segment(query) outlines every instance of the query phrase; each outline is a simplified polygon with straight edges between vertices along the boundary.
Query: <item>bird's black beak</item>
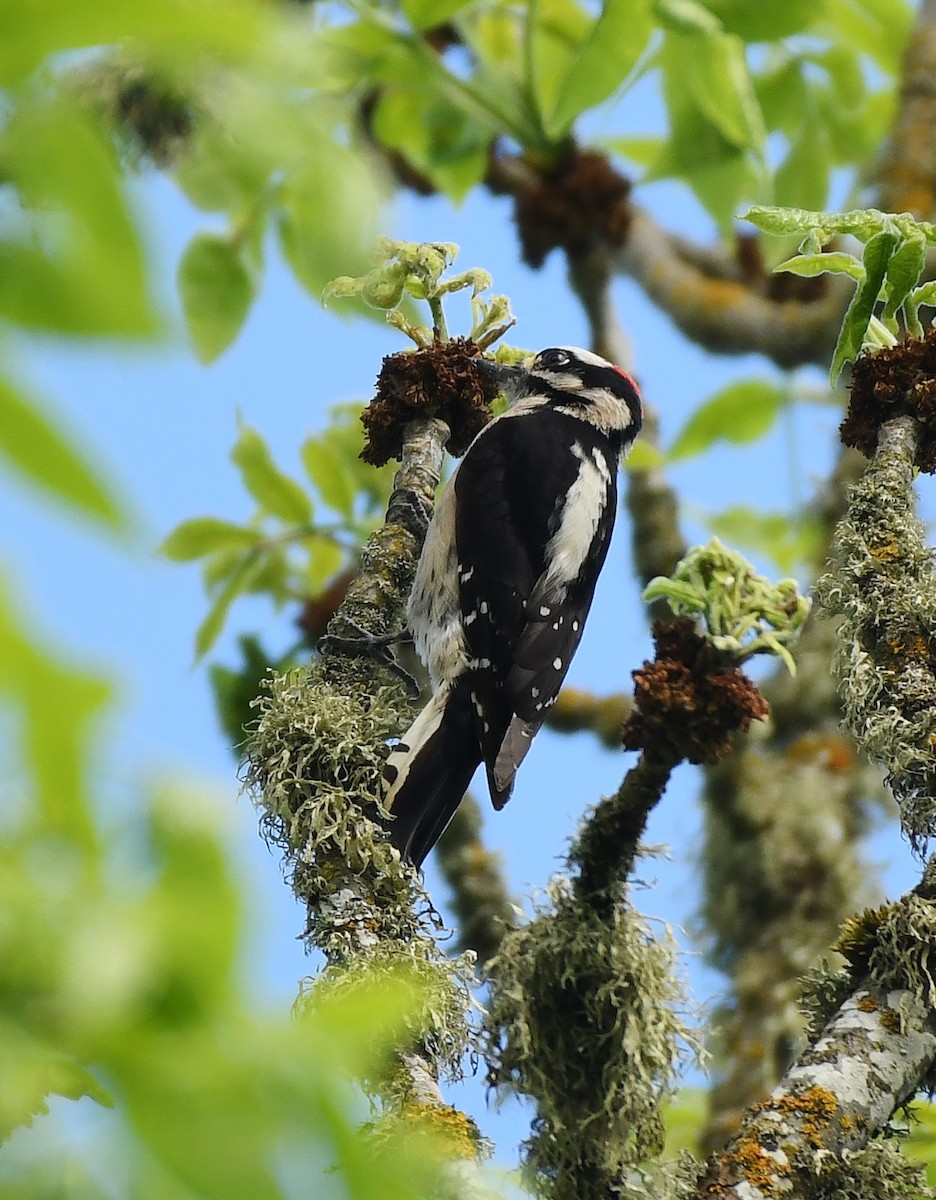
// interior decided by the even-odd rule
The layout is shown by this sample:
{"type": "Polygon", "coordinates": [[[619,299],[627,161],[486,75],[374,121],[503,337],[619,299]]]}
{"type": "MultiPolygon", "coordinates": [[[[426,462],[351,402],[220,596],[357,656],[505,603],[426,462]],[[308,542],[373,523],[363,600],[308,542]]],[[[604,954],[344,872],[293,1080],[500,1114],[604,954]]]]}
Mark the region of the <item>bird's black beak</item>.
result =
{"type": "Polygon", "coordinates": [[[478,366],[497,386],[500,392],[510,393],[516,390],[529,374],[521,364],[512,366],[481,358],[475,360],[478,366]]]}

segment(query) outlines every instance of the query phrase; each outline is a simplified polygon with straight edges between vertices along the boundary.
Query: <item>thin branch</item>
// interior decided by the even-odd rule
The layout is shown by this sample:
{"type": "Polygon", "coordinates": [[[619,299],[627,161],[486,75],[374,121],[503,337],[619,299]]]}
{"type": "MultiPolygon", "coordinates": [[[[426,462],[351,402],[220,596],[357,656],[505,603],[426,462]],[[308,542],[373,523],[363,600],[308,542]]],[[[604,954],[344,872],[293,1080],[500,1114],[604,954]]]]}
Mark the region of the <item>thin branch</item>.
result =
{"type": "MultiPolygon", "coordinates": [[[[660,466],[628,470],[626,474],[626,504],[632,523],[632,550],[638,578],[644,585],[657,576],[669,576],[687,549],[679,528],[679,508],[677,496],[660,466]]],[[[598,353],[631,370],[632,346],[619,321],[612,295],[613,269],[612,253],[606,245],[598,244],[586,254],[569,258],[569,279],[589,321],[592,347],[598,353]]],[[[656,409],[645,401],[640,444],[657,450],[659,443],[659,422],[656,409]]],[[[671,615],[665,601],[656,601],[647,614],[651,621],[671,615]]]]}
{"type": "Polygon", "coordinates": [[[459,934],[458,949],[474,951],[480,968],[484,968],[497,952],[504,934],[516,924],[516,910],[502,877],[500,857],[485,847],[480,835],[483,823],[481,808],[472,795],[468,793],[462,801],[453,819],[436,847],[436,863],[452,893],[450,904],[456,917],[459,934]]]}
{"type": "Polygon", "coordinates": [[[927,219],[936,209],[936,141],[932,134],[936,121],[936,0],[924,0],[920,6],[915,27],[909,38],[904,60],[897,110],[889,143],[877,172],[878,206],[886,211],[899,212],[908,211],[927,219]]]}
{"type": "Polygon", "coordinates": [[[825,365],[829,360],[843,315],[853,291],[853,284],[843,277],[831,277],[820,297],[806,301],[773,298],[743,279],[713,270],[712,250],[700,247],[698,253],[686,239],[675,237],[662,227],[648,211],[633,204],[628,238],[616,253],[615,268],[634,279],[652,301],[665,311],[688,339],[709,351],[725,354],[761,353],[780,366],[788,369],[806,364],[825,365]]]}

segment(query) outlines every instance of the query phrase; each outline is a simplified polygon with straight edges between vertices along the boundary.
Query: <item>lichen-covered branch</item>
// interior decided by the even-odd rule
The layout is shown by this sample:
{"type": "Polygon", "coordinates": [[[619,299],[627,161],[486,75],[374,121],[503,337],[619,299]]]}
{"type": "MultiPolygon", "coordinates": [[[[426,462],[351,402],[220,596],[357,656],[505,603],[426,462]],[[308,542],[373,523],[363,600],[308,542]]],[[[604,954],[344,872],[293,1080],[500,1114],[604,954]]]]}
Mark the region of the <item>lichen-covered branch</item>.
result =
{"type": "Polygon", "coordinates": [[[781,367],[791,368],[809,363],[825,364],[829,359],[842,317],[853,290],[851,282],[832,278],[819,296],[808,300],[776,299],[737,274],[733,276],[712,274],[708,255],[695,255],[687,242],[668,233],[649,212],[634,205],[628,237],[617,253],[617,269],[633,278],[689,339],[708,350],[724,354],[760,352],[781,367]]]}
{"type": "Polygon", "coordinates": [[[913,474],[919,451],[914,417],[903,416],[885,422],[880,431],[877,453],[850,495],[848,510],[835,535],[835,566],[817,584],[817,593],[828,613],[842,616],[833,667],[839,682],[845,724],[861,749],[887,771],[887,781],[900,807],[902,825],[913,843],[922,846],[936,831],[936,678],[933,667],[936,642],[936,571],[915,510],[913,474]]]}
{"type": "MultiPolygon", "coordinates": [[[[625,745],[642,753],[615,795],[603,799],[586,818],[568,857],[568,874],[552,881],[546,902],[527,925],[507,933],[492,965],[488,1020],[490,1080],[533,1098],[537,1107],[532,1136],[525,1147],[527,1171],[535,1190],[555,1200],[600,1200],[627,1195],[678,1196],[686,1193],[687,1173],[675,1163],[660,1171],[653,1186],[635,1183],[662,1146],[662,1104],[672,1092],[681,1047],[694,1042],[676,1009],[684,1003],[673,973],[673,942],[667,931],[657,938],[630,903],[629,880],[649,812],[661,797],[675,765],[684,759],[705,762],[727,751],[732,735],[766,712],[757,691],[724,653],[697,633],[688,619],[655,630],[657,657],[635,673],[635,710],[624,732],[625,745]]],[[[711,548],[692,557],[693,563],[706,564],[718,556],[711,548]]],[[[744,627],[744,607],[738,605],[738,629],[744,627]]],[[[676,580],[686,598],[692,589],[676,580]]],[[[731,576],[743,576],[735,563],[731,576]]]]}
{"type": "Polygon", "coordinates": [[[887,150],[882,157],[878,173],[878,206],[889,212],[910,212],[927,219],[936,209],[936,145],[932,136],[936,115],[936,0],[921,0],[914,29],[908,41],[901,77],[897,110],[887,150]]]}
{"type": "Polygon", "coordinates": [[[869,913],[844,934],[837,948],[851,959],[851,971],[840,973],[839,992],[846,992],[816,1041],[797,1059],[767,1099],[751,1108],[727,1146],[711,1159],[695,1193],[701,1200],[764,1200],[782,1195],[787,1200],[810,1200],[841,1195],[905,1197],[930,1194],[923,1185],[923,1167],[870,1142],[902,1104],[931,1079],[936,1053],[936,982],[930,962],[936,922],[930,879],[895,905],[869,913]]]}
{"type": "Polygon", "coordinates": [[[314,1005],[321,995],[405,980],[413,992],[396,1059],[383,1078],[369,1082],[392,1118],[443,1137],[446,1159],[474,1162],[483,1144],[472,1120],[443,1102],[437,1080],[459,1076],[471,1039],[468,1017],[473,957],[447,958],[435,937],[438,920],[415,871],[392,850],[380,822],[380,780],[387,739],[401,729],[403,688],[389,664],[375,655],[367,639],[397,633],[403,626],[406,600],[439,477],[448,427],[442,420],[413,418],[404,426],[401,469],[396,476],[385,525],[370,538],[362,554],[361,569],[330,624],[320,662],[271,680],[248,745],[248,779],[262,811],[265,833],[284,851],[293,889],[308,911],[306,938],[326,954],[327,968],[309,987],[304,1003],[314,1005]]]}
{"type": "Polygon", "coordinates": [[[480,835],[483,822],[480,806],[470,793],[463,800],[436,848],[436,863],[452,894],[450,904],[456,918],[458,933],[458,949],[472,951],[476,956],[479,967],[484,968],[496,954],[505,932],[515,926],[517,910],[506,889],[500,867],[499,856],[485,847],[480,835]]]}
{"type": "MultiPolygon", "coordinates": [[[[841,710],[828,663],[839,640],[838,621],[814,610],[799,645],[797,680],[778,672],[763,685],[772,713],[772,734],[768,742],[741,743],[737,760],[708,773],[705,791],[707,833],[703,861],[707,876],[704,920],[711,939],[711,958],[732,977],[733,995],[716,1056],[721,1069],[710,1097],[710,1115],[702,1146],[717,1147],[737,1125],[743,1109],[767,1093],[789,1059],[800,1024],[795,1002],[796,980],[851,909],[875,898],[866,894],[872,877],[860,859],[858,840],[865,827],[868,801],[881,788],[850,737],[837,728],[841,710]]],[[[930,219],[936,207],[936,151],[931,135],[936,73],[936,2],[923,0],[908,45],[888,151],[875,164],[872,178],[878,207],[930,219]]],[[[814,508],[828,542],[845,509],[847,489],[860,477],[865,462],[853,450],[844,449],[814,508]]],[[[809,320],[799,338],[826,363],[838,328],[832,291],[808,317],[802,305],[789,307],[790,318],[809,320]],[[823,350],[821,308],[830,309],[823,350]]],[[[648,266],[655,255],[634,244],[648,266]]],[[[879,395],[868,395],[871,407],[879,402],[879,395]]]]}
{"type": "Polygon", "coordinates": [[[569,864],[574,869],[573,886],[575,894],[597,909],[613,908],[617,900],[616,892],[632,871],[650,813],[662,796],[673,770],[683,756],[664,747],[661,754],[644,751],[637,763],[627,774],[617,792],[601,800],[588,814],[569,852],[569,864]]]}

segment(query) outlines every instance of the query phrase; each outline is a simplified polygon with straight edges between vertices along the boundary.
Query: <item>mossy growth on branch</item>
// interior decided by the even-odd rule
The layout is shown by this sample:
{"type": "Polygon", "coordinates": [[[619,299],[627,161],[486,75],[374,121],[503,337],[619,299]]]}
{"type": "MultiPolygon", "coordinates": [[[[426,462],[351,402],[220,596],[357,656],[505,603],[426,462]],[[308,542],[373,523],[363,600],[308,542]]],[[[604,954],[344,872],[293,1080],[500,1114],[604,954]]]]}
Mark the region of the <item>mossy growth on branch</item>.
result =
{"type": "MultiPolygon", "coordinates": [[[[330,996],[394,985],[404,977],[413,998],[403,1017],[398,1052],[417,1052],[441,1078],[459,1078],[464,1056],[473,1044],[469,1020],[474,957],[470,952],[450,959],[436,938],[440,923],[415,870],[391,847],[381,823],[380,782],[386,739],[399,731],[399,689],[339,689],[323,680],[315,665],[270,678],[266,694],[257,702],[259,716],[248,743],[248,784],[261,811],[266,838],[283,850],[295,893],[307,905],[306,939],[325,954],[328,966],[308,987],[299,1005],[312,1005],[330,996]]],[[[406,1098],[390,1067],[379,1088],[382,1098],[398,1108],[406,1098]]]]}
{"type": "Polygon", "coordinates": [[[469,1019],[472,1008],[471,994],[474,983],[474,956],[469,952],[450,959],[441,952],[437,941],[423,930],[404,944],[384,940],[362,947],[352,958],[328,965],[320,975],[305,982],[297,1006],[299,1012],[313,1010],[319,1005],[341,1000],[350,1003],[384,994],[392,996],[405,989],[406,1004],[400,1007],[400,1027],[377,1075],[362,1081],[370,1092],[377,1094],[392,1113],[414,1103],[412,1075],[400,1065],[405,1054],[417,1054],[437,1079],[457,1080],[462,1079],[466,1054],[474,1053],[477,1034],[469,1019]]]}
{"type": "Polygon", "coordinates": [[[903,415],[883,426],[876,456],[850,492],[847,512],[835,531],[833,567],[816,583],[816,594],[826,614],[842,616],[832,668],[838,680],[845,723],[860,749],[886,769],[886,779],[899,806],[903,828],[914,846],[921,849],[936,832],[936,582],[932,555],[916,512],[913,479],[916,439],[913,419],[903,415]]]}
{"type": "Polygon", "coordinates": [[[663,1144],[662,1104],[675,1092],[677,1063],[693,1036],[678,1014],[685,998],[674,972],[675,943],[667,930],[655,937],[647,921],[623,899],[609,921],[599,918],[588,903],[577,898],[569,882],[561,879],[552,882],[547,901],[527,926],[507,933],[491,966],[492,990],[486,1022],[491,1083],[530,1097],[538,1105],[532,1136],[525,1146],[525,1167],[533,1192],[558,1200],[597,1200],[619,1192],[640,1165],[659,1153],[663,1144]]]}
{"type": "Polygon", "coordinates": [[[398,688],[339,688],[321,679],[316,665],[269,677],[264,694],[256,702],[258,718],[247,742],[247,786],[262,814],[261,825],[267,839],[283,851],[295,892],[309,907],[308,937],[328,955],[339,957],[355,948],[358,930],[329,932],[331,912],[344,888],[363,895],[379,915],[380,931],[393,932],[405,940],[418,924],[411,904],[418,878],[392,849],[380,824],[380,781],[387,739],[400,732],[401,721],[398,688]]]}
{"type": "Polygon", "coordinates": [[[932,1200],[936,1195],[936,1191],[926,1185],[926,1169],[924,1164],[911,1159],[899,1149],[893,1140],[875,1140],[860,1150],[840,1157],[830,1154],[816,1156],[816,1172],[808,1193],[812,1200],[920,1200],[932,1200]]]}

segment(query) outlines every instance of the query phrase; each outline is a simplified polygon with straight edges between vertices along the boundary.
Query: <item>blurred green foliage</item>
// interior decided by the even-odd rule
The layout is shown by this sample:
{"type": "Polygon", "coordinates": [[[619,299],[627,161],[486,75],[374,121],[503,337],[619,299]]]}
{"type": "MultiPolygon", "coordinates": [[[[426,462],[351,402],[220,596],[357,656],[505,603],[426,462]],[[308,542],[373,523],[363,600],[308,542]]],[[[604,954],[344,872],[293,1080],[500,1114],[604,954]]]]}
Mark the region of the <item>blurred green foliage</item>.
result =
{"type": "Polygon", "coordinates": [[[359,1131],[363,1103],[349,1081],[380,1065],[415,1000],[404,979],[373,992],[343,992],[340,1003],[322,1002],[300,1019],[260,1012],[248,986],[246,902],[233,868],[223,802],[201,787],[162,784],[139,796],[131,812],[105,813],[95,801],[92,771],[107,683],[63,661],[26,630],[8,598],[0,595],[0,704],[14,719],[4,743],[8,781],[0,797],[0,1143],[25,1126],[0,1153],[0,1196],[131,1194],[154,1197],[284,1197],[301,1194],[361,1200],[418,1195],[430,1187],[434,1156],[386,1138],[375,1144],[359,1131]],[[70,1149],[70,1117],[58,1103],[52,1127],[33,1122],[55,1096],[114,1107],[110,1118],[79,1122],[85,1138],[70,1149]]]}

